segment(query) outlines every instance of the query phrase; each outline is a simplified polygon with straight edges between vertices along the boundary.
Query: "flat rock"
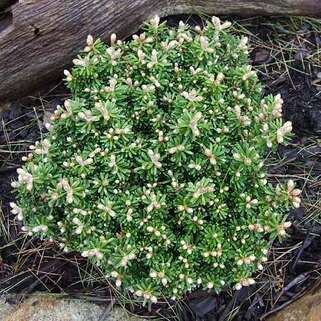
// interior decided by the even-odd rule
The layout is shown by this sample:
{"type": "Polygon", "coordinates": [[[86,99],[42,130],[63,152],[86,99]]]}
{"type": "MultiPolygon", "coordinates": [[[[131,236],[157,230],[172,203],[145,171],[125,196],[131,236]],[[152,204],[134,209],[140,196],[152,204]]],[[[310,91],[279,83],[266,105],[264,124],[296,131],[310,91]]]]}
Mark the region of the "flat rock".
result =
{"type": "Polygon", "coordinates": [[[1,321],[5,320],[6,316],[10,314],[15,308],[13,305],[8,304],[4,298],[0,298],[0,321],[1,321]]]}
{"type": "Polygon", "coordinates": [[[119,307],[115,307],[107,314],[105,307],[85,301],[73,299],[61,299],[48,295],[34,295],[26,300],[18,306],[13,306],[6,303],[4,299],[0,299],[0,321],[99,321],[144,321],[143,319],[130,315],[123,309],[119,307]]]}
{"type": "Polygon", "coordinates": [[[321,288],[317,292],[309,294],[304,295],[303,297],[291,304],[287,307],[274,315],[266,321],[321,321],[321,288]]]}

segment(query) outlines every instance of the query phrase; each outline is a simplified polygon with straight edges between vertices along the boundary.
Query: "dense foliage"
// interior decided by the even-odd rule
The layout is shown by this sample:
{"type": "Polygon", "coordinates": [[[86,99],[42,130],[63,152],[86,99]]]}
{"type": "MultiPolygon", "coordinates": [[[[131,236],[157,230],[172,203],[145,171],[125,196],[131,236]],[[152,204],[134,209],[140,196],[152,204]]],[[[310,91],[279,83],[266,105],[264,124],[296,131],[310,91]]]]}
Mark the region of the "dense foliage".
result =
{"type": "Polygon", "coordinates": [[[277,236],[283,236],[290,223],[285,220],[289,208],[300,204],[299,192],[292,181],[274,186],[268,183],[264,160],[269,150],[286,141],[292,126],[290,122],[282,123],[282,100],[280,96],[261,98],[262,87],[248,62],[247,38],[240,39],[227,30],[231,25],[215,17],[203,28],[197,27],[193,29],[181,22],[178,29],[170,29],[155,16],[140,35],[134,35],[131,41],[122,42],[112,35],[110,46],[89,36],[84,52],[75,60],[72,73],[64,71],[73,97],[57,108],[48,127],[49,133],[33,146],[31,153],[24,157],[26,165],[18,171],[18,181],[12,183],[17,190],[17,202],[11,204],[13,213],[24,222],[23,230],[27,233],[58,241],[65,251],[79,251],[97,265],[119,286],[153,302],[162,296],[179,298],[196,287],[220,290],[225,286],[243,287],[253,283],[252,275],[266,259],[271,241],[277,236]]]}

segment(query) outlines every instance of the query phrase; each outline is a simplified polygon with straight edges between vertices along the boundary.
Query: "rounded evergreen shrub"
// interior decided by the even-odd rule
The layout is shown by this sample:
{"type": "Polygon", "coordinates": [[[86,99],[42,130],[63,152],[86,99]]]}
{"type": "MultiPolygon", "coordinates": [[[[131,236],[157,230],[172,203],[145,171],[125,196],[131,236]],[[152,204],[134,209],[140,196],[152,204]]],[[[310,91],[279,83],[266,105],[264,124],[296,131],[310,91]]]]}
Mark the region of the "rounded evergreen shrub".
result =
{"type": "Polygon", "coordinates": [[[144,26],[144,32],[125,42],[116,39],[116,34],[111,35],[111,46],[89,36],[83,53],[73,61],[75,65],[72,72],[64,71],[73,97],[57,108],[48,127],[49,132],[31,148],[32,152],[24,157],[26,165],[18,171],[18,181],[11,183],[17,190],[17,202],[11,203],[12,211],[23,224],[26,233],[57,241],[65,251],[79,251],[97,265],[118,286],[154,303],[159,297],[180,298],[197,287],[219,291],[226,286],[233,286],[237,289],[253,284],[252,274],[262,267],[272,241],[278,236],[284,236],[290,224],[286,219],[289,208],[300,206],[299,190],[295,188],[293,180],[273,187],[268,181],[264,161],[269,151],[287,140],[292,127],[291,122],[281,123],[282,101],[281,96],[262,98],[262,88],[248,61],[247,38],[238,38],[228,31],[230,24],[215,17],[203,28],[191,28],[181,22],[177,30],[169,28],[156,17],[144,26]]]}

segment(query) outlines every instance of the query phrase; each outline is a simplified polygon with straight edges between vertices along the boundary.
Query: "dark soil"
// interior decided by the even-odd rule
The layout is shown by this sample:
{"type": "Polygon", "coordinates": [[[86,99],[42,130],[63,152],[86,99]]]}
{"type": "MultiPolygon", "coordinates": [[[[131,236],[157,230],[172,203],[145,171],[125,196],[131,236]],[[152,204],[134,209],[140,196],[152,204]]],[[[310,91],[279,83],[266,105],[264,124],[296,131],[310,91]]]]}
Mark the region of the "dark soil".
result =
{"type": "MultiPolygon", "coordinates": [[[[297,28],[295,33],[273,27],[280,24],[280,19],[258,19],[237,20],[239,25],[252,33],[253,49],[251,55],[252,62],[266,86],[265,93],[281,93],[284,102],[284,119],[293,121],[295,135],[290,145],[280,148],[277,154],[267,160],[271,182],[291,177],[303,188],[305,201],[301,208],[291,211],[290,218],[293,223],[289,238],[280,244],[277,240],[271,251],[270,258],[263,272],[257,275],[257,284],[237,291],[228,290],[219,294],[198,291],[189,295],[183,303],[168,302],[152,306],[149,310],[132,302],[126,306],[135,313],[163,316],[173,320],[187,320],[221,321],[228,320],[250,321],[263,320],[270,314],[298,298],[309,289],[320,281],[321,263],[321,226],[319,222],[321,209],[320,200],[321,153],[321,95],[320,66],[310,59],[314,52],[320,52],[321,37],[311,24],[304,21],[296,24],[297,28]],[[286,51],[281,60],[280,51],[275,39],[283,43],[291,43],[291,51],[286,51]]],[[[44,131],[43,121],[68,95],[62,84],[39,97],[29,97],[23,100],[12,102],[9,110],[0,112],[0,191],[3,215],[2,231],[0,235],[0,293],[21,293],[12,297],[14,301],[35,291],[48,291],[71,294],[76,297],[85,297],[96,302],[109,302],[114,293],[95,268],[88,265],[86,261],[76,253],[63,253],[52,243],[22,237],[19,233],[19,228],[9,213],[9,202],[15,198],[11,191],[10,182],[16,177],[16,170],[21,164],[20,158],[27,152],[27,146],[37,140],[44,131]]],[[[192,24],[200,23],[200,18],[180,17],[192,24]]],[[[178,17],[169,18],[170,24],[177,25],[178,17]]]]}

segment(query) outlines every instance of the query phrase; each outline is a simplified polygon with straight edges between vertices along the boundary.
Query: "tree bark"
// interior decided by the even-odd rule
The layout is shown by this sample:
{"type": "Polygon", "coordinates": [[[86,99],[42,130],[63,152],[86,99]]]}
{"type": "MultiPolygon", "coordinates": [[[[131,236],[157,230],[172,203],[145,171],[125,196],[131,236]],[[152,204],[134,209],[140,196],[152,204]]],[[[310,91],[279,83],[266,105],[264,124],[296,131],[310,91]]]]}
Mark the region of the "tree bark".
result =
{"type": "MultiPolygon", "coordinates": [[[[121,39],[135,32],[144,21],[157,14],[162,17],[174,14],[209,14],[266,15],[298,15],[321,16],[321,0],[20,0],[9,8],[0,22],[0,100],[6,100],[20,97],[40,88],[44,84],[62,78],[63,69],[69,66],[72,59],[83,46],[88,34],[107,40],[114,31],[121,39]]],[[[12,0],[1,0],[3,8],[11,4],[12,0]]]]}

